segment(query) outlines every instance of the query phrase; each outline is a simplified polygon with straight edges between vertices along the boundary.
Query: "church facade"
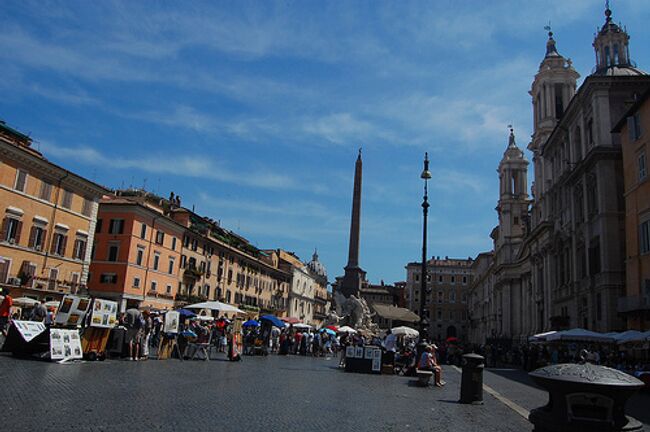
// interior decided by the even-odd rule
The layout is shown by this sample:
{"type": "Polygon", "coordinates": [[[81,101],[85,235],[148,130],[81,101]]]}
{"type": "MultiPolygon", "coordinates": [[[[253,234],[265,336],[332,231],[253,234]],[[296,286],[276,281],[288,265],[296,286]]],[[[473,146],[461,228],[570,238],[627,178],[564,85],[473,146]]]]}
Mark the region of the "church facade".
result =
{"type": "Polygon", "coordinates": [[[612,21],[611,11],[607,8],[605,22],[593,40],[597,63],[592,73],[577,87],[578,74],[570,60],[560,55],[550,31],[545,56],[531,86],[534,131],[528,147],[533,156],[534,181],[529,198],[526,184],[528,161],[516,144],[512,130],[507,148],[499,165],[500,193],[497,208],[499,223],[491,233],[495,248],[480,260],[470,296],[471,342],[484,343],[489,338],[525,341],[528,336],[545,331],[579,327],[602,332],[621,330],[625,325],[617,310],[618,299],[623,295],[625,279],[623,168],[619,135],[610,131],[639,94],[650,88],[650,76],[637,68],[630,58],[628,33],[612,21]]]}

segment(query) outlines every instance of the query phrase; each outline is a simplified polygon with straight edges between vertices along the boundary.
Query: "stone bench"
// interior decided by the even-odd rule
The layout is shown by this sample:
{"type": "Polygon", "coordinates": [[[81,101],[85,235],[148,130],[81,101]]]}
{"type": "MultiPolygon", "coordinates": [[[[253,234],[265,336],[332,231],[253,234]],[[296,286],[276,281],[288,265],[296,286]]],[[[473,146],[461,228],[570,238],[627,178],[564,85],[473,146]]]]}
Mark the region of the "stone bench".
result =
{"type": "Polygon", "coordinates": [[[421,386],[428,386],[431,379],[433,375],[433,371],[416,369],[416,374],[418,379],[417,383],[421,386]]]}

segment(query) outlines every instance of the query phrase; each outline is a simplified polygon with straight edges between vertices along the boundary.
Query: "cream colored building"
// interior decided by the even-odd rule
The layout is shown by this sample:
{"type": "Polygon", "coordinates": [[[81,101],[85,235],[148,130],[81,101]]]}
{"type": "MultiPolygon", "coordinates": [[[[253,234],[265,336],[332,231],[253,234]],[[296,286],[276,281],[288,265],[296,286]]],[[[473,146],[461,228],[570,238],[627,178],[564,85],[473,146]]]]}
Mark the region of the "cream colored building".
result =
{"type": "Polygon", "coordinates": [[[0,213],[2,217],[2,230],[0,240],[0,287],[10,290],[13,297],[25,296],[42,300],[57,300],[67,293],[85,292],[95,228],[99,198],[108,191],[102,187],[49,161],[31,146],[32,139],[0,122],[0,213]]]}

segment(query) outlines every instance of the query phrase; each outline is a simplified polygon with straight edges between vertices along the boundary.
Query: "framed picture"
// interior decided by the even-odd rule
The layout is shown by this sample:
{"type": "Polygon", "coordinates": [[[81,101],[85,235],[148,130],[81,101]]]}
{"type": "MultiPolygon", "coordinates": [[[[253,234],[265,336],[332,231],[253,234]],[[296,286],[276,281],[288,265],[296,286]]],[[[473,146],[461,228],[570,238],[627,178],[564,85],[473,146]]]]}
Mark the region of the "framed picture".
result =
{"type": "Polygon", "coordinates": [[[355,358],[355,351],[356,351],[354,346],[347,346],[346,349],[346,357],[349,358],[355,358]]]}

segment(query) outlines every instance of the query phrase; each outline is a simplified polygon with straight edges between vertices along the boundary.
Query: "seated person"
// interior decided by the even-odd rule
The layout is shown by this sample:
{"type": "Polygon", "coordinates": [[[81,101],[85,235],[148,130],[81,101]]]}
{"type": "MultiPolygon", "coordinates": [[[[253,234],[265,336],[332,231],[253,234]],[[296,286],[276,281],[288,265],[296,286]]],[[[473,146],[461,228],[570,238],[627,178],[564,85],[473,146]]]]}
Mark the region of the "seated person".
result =
{"type": "Polygon", "coordinates": [[[445,383],[441,381],[441,369],[437,362],[437,360],[432,346],[428,344],[424,351],[422,354],[419,362],[418,363],[418,369],[432,371],[434,374],[434,386],[442,387],[445,383]]]}

